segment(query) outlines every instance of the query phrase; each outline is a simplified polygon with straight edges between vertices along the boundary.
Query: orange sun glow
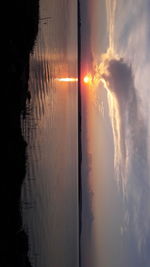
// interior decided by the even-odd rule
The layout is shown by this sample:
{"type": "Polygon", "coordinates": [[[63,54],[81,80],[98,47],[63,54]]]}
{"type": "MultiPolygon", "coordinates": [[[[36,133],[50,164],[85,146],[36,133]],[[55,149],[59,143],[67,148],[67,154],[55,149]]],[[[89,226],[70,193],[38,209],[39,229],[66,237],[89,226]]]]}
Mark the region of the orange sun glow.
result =
{"type": "Polygon", "coordinates": [[[86,77],[85,75],[83,80],[85,84],[89,84],[93,81],[92,80],[91,74],[87,74],[86,77]]]}

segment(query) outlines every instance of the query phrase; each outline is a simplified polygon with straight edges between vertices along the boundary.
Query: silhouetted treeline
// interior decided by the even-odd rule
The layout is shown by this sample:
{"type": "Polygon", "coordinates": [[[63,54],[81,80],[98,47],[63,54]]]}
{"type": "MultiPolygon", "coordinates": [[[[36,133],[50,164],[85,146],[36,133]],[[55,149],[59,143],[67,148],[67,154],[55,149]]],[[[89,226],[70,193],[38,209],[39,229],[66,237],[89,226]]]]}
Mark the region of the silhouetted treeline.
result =
{"type": "Polygon", "coordinates": [[[3,85],[1,85],[1,102],[3,105],[1,128],[2,134],[2,147],[1,151],[2,159],[1,180],[0,187],[0,202],[1,206],[0,213],[0,240],[1,244],[0,259],[0,267],[31,267],[28,257],[28,241],[27,236],[22,229],[22,222],[20,206],[21,187],[26,174],[26,149],[27,145],[23,138],[21,131],[21,123],[20,119],[21,113],[25,113],[25,109],[26,99],[29,94],[28,90],[29,70],[29,56],[33,49],[38,30],[39,10],[39,0],[15,0],[11,1],[5,2],[5,7],[0,11],[3,13],[2,36],[2,42],[4,45],[4,50],[1,51],[5,58],[5,63],[3,67],[4,71],[4,76],[2,76],[3,85]]]}

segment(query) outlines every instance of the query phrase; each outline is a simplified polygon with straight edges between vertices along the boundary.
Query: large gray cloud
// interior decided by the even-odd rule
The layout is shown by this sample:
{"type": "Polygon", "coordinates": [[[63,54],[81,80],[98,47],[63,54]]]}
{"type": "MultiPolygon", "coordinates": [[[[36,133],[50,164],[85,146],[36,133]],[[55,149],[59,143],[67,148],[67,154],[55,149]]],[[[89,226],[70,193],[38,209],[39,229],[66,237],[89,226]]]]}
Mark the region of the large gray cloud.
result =
{"type": "Polygon", "coordinates": [[[137,247],[141,253],[148,243],[149,244],[150,233],[149,229],[150,225],[150,207],[149,205],[150,201],[149,168],[148,152],[147,148],[148,136],[148,130],[146,122],[144,118],[140,112],[140,102],[136,93],[137,91],[134,85],[134,79],[131,66],[129,66],[125,63],[123,59],[113,59],[108,62],[107,75],[104,74],[103,77],[107,83],[109,90],[114,93],[118,103],[118,107],[120,115],[121,122],[120,126],[121,142],[122,155],[125,161],[128,156],[128,168],[126,172],[127,179],[126,190],[127,194],[126,203],[128,209],[129,215],[129,227],[137,241],[137,247]]]}
{"type": "Polygon", "coordinates": [[[132,71],[132,68],[125,63],[122,58],[118,60],[117,59],[113,59],[108,62],[108,74],[107,75],[103,74],[103,78],[109,83],[109,89],[115,93],[116,97],[118,100],[119,107],[122,114],[123,115],[126,111],[127,108],[129,108],[129,120],[135,119],[136,116],[137,118],[137,102],[136,91],[134,87],[134,83],[132,71]]]}

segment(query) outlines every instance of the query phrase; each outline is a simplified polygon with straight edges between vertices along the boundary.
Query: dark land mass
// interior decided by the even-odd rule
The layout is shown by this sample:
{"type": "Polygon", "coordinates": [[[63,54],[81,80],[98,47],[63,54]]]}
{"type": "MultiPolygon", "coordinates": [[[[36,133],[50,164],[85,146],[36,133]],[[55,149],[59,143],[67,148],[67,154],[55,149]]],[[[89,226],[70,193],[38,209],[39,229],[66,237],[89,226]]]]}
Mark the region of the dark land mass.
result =
{"type": "Polygon", "coordinates": [[[88,72],[89,68],[91,73],[92,67],[93,59],[91,47],[90,21],[88,19],[88,5],[84,1],[78,0],[78,174],[79,194],[78,198],[79,206],[79,266],[87,266],[87,262],[90,266],[90,242],[92,225],[93,219],[92,206],[92,202],[93,194],[90,187],[88,179],[89,175],[91,171],[91,166],[92,158],[87,149],[88,140],[87,137],[87,124],[86,119],[87,109],[85,97],[84,92],[84,86],[82,82],[84,75],[88,72]]]}
{"type": "Polygon", "coordinates": [[[4,44],[4,48],[1,52],[5,56],[4,76],[2,80],[4,79],[4,83],[1,91],[1,103],[3,104],[2,123],[1,131],[3,136],[1,141],[2,143],[2,165],[1,176],[0,195],[1,201],[0,218],[0,240],[1,244],[0,257],[0,267],[31,267],[28,257],[28,238],[22,227],[21,208],[20,204],[21,188],[26,172],[26,149],[27,145],[21,133],[21,124],[20,117],[22,113],[25,116],[26,97],[30,98],[30,94],[28,90],[29,70],[29,56],[32,51],[38,31],[39,11],[39,0],[15,0],[13,1],[7,1],[4,8],[0,11],[5,15],[2,26],[2,43],[4,44]]]}
{"type": "Polygon", "coordinates": [[[79,267],[81,266],[81,240],[82,222],[82,168],[81,170],[82,162],[82,130],[81,126],[82,122],[81,120],[82,116],[81,95],[81,25],[80,6],[80,0],[78,0],[77,16],[78,16],[78,56],[78,179],[79,193],[78,197],[79,209],[79,267]]]}

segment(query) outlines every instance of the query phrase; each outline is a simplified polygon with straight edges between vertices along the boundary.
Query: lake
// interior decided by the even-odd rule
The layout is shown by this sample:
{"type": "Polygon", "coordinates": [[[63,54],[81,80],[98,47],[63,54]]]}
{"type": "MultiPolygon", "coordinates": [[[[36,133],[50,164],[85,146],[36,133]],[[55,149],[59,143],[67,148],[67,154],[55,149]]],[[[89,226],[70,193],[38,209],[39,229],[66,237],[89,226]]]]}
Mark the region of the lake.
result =
{"type": "Polygon", "coordinates": [[[29,258],[33,267],[47,267],[51,266],[56,267],[77,267],[79,262],[78,241],[79,235],[78,224],[79,220],[78,215],[78,114],[78,105],[77,101],[78,91],[78,84],[76,80],[69,82],[61,81],[62,78],[77,78],[77,5],[76,1],[40,0],[40,13],[39,30],[33,53],[30,57],[30,70],[29,89],[31,94],[31,98],[27,105],[27,113],[26,117],[22,122],[22,129],[24,137],[27,142],[27,168],[25,180],[22,189],[22,212],[24,228],[28,234],[29,242],[29,258]]]}

